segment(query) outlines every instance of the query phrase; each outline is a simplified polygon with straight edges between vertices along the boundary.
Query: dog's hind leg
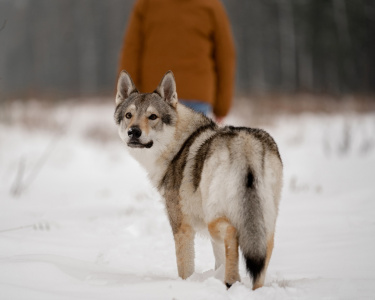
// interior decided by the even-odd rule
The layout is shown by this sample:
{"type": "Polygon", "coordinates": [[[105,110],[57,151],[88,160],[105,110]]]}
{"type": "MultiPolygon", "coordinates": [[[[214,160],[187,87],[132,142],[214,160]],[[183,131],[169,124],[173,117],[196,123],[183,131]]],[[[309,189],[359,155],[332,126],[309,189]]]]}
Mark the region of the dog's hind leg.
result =
{"type": "Polygon", "coordinates": [[[191,226],[187,224],[182,224],[179,229],[174,235],[177,262],[178,272],[179,276],[183,279],[190,277],[194,271],[194,259],[195,255],[194,250],[194,241],[195,233],[191,226]]]}
{"type": "Polygon", "coordinates": [[[237,231],[235,227],[230,223],[228,219],[224,218],[219,218],[209,223],[208,229],[212,238],[216,243],[220,243],[224,242],[225,250],[225,283],[228,288],[237,281],[240,281],[240,279],[238,267],[239,263],[238,248],[238,242],[237,231]]]}
{"type": "Polygon", "coordinates": [[[225,265],[225,252],[224,241],[220,242],[216,241],[212,239],[211,242],[215,259],[215,270],[216,270],[222,265],[226,266],[225,265]]]}
{"type": "Polygon", "coordinates": [[[253,290],[254,290],[263,286],[265,279],[265,277],[268,266],[272,253],[274,245],[274,234],[272,234],[272,236],[268,239],[267,246],[267,251],[265,265],[260,275],[254,283],[253,286],[253,290]]]}

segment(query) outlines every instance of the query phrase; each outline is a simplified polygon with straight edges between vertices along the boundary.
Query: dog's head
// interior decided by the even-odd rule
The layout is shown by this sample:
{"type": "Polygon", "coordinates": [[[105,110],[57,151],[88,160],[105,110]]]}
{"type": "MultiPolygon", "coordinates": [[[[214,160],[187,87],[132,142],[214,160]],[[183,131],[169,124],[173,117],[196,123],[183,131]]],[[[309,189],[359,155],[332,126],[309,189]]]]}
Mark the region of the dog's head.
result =
{"type": "Polygon", "coordinates": [[[165,74],[157,88],[153,93],[139,93],[137,89],[129,75],[126,71],[122,71],[119,77],[117,87],[116,103],[115,120],[119,127],[119,134],[122,140],[131,148],[144,148],[149,149],[157,144],[164,145],[168,144],[173,138],[173,129],[177,119],[176,107],[178,102],[177,97],[175,80],[172,72],[170,71],[165,74]]]}

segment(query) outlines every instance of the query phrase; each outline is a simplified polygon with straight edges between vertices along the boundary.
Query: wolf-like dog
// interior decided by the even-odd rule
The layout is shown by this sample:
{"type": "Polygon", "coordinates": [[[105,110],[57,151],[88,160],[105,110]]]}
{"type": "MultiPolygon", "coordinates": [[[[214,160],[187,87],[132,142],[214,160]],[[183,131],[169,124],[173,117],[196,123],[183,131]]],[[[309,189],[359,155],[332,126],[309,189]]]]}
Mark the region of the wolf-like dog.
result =
{"type": "Polygon", "coordinates": [[[225,265],[225,283],[228,287],[240,280],[239,271],[239,247],[242,252],[248,273],[252,276],[253,289],[262,287],[274,244],[274,232],[282,186],[282,163],[276,143],[268,133],[260,129],[227,126],[221,128],[211,119],[184,106],[178,102],[175,79],[171,71],[167,72],[153,93],[140,93],[127,72],[122,70],[117,85],[115,119],[121,139],[128,147],[130,153],[147,171],[150,179],[160,193],[165,202],[167,213],[174,237],[178,272],[179,276],[186,280],[194,271],[194,237],[196,232],[207,232],[211,238],[215,260],[215,268],[225,265]]]}

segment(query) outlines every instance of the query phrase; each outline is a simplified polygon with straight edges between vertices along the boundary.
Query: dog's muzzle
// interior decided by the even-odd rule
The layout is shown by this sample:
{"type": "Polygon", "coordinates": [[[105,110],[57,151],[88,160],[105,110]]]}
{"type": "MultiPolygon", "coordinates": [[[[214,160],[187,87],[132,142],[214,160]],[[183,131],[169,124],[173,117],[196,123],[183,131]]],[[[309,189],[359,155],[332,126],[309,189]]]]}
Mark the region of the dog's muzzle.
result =
{"type": "Polygon", "coordinates": [[[138,139],[141,137],[142,133],[141,129],[138,127],[134,127],[136,126],[129,128],[128,133],[129,139],[128,143],[127,143],[129,147],[136,148],[151,148],[153,144],[153,141],[151,141],[145,144],[141,143],[142,142],[138,139]]]}

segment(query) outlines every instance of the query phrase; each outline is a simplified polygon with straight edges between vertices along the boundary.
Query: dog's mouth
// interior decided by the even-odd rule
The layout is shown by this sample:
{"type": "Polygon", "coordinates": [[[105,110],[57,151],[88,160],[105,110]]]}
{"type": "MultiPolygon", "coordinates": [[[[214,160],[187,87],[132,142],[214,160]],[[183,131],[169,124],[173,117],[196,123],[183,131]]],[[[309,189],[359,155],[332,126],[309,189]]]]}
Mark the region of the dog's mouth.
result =
{"type": "Polygon", "coordinates": [[[147,149],[152,147],[153,145],[153,141],[151,141],[145,144],[141,143],[140,141],[135,139],[132,139],[128,141],[127,145],[132,148],[147,148],[147,149]]]}

